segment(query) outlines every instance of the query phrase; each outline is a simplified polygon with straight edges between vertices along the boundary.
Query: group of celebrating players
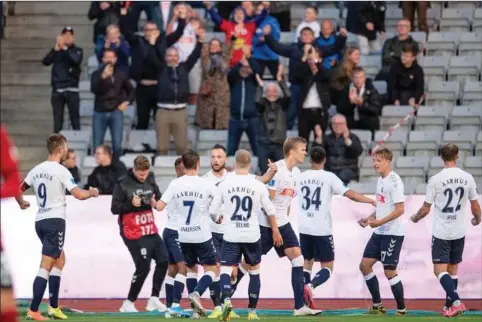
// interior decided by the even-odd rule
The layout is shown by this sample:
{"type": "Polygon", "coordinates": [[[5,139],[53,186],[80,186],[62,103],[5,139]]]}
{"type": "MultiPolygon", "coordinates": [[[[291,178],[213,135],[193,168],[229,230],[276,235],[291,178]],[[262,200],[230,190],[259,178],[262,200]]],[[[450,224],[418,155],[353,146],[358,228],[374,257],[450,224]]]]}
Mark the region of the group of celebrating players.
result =
{"type": "MultiPolygon", "coordinates": [[[[384,147],[373,152],[373,167],[379,175],[375,201],[349,189],[334,174],[323,170],[326,158],[324,148],[313,146],[310,152],[311,169],[302,173],[296,165],[303,163],[307,154],[307,142],[301,137],[288,137],[283,146],[284,159],[270,164],[269,169],[262,177],[249,174],[252,157],[246,149],[236,151],[234,169],[226,169],[226,150],[219,144],[211,149],[211,170],[203,176],[199,175],[200,155],[191,149],[177,159],[174,166],[177,175],[162,196],[150,170],[149,160],[143,156],[137,157],[132,170],[116,184],[112,199],[112,213],[118,215],[120,233],[136,265],[128,296],[120,308],[120,312],[137,312],[134,303],[149,272],[151,260],[156,260],[152,291],[146,310],[166,311],[166,317],[202,316],[206,313],[200,298],[209,287],[215,308],[209,317],[226,321],[236,316],[231,298],[244,275],[249,275],[248,320],[257,320],[256,308],[261,287],[260,276],[261,257],[273,248],[281,258],[287,256],[292,266],[291,282],[294,295],[294,316],[319,315],[314,305],[313,290],[328,280],[333,273],[334,251],[330,206],[333,195],[344,196],[356,202],[373,204],[375,213],[358,221],[360,226],[376,228],[363,253],[360,268],[372,297],[371,314],[386,314],[380,295],[378,280],[371,267],[379,260],[382,264],[397,304],[396,315],[406,315],[403,285],[396,271],[403,242],[404,186],[402,180],[391,168],[392,152],[384,147]],[[288,220],[292,198],[299,198],[299,240],[288,220]],[[167,208],[168,220],[161,239],[155,223],[153,208],[160,212],[167,208]],[[186,285],[193,311],[190,315],[181,308],[180,301],[186,285]],[[165,277],[167,309],[159,300],[159,293],[165,277]],[[312,278],[311,273],[314,261],[321,263],[321,268],[312,278]],[[204,273],[198,282],[198,265],[202,266],[204,273]]],[[[434,204],[432,251],[434,271],[447,295],[443,315],[451,318],[464,312],[465,308],[457,292],[457,266],[462,260],[466,226],[465,206],[470,201],[474,227],[481,222],[481,213],[475,181],[471,175],[455,166],[459,150],[455,144],[447,144],[440,149],[445,168],[429,180],[424,205],[410,220],[417,222],[427,215],[434,204]]],[[[63,242],[65,235],[65,189],[78,199],[86,199],[99,195],[96,189],[83,190],[78,187],[69,172],[59,163],[67,154],[67,140],[59,133],[48,138],[49,159],[32,170],[20,186],[22,191],[34,187],[38,208],[36,230],[43,245],[40,269],[34,283],[33,301],[26,317],[33,320],[45,320],[38,309],[48,282],[50,297],[49,316],[59,319],[67,319],[58,306],[60,278],[65,261],[63,242]]],[[[20,196],[16,199],[23,210],[30,205],[20,196]]]]}

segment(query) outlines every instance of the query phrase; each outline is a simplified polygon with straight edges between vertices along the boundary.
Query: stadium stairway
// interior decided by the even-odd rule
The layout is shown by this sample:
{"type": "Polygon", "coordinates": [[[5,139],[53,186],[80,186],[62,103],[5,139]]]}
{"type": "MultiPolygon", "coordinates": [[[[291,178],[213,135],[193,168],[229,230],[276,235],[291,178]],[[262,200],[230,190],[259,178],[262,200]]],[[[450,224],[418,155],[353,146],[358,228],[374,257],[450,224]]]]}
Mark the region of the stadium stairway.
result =
{"type": "MultiPolygon", "coordinates": [[[[92,42],[93,24],[87,17],[90,2],[32,2],[16,2],[16,15],[7,17],[7,23],[5,37],[0,43],[1,53],[1,103],[0,116],[2,121],[7,127],[19,151],[20,165],[23,177],[35,165],[46,158],[45,139],[53,130],[53,119],[50,101],[51,90],[50,83],[50,67],[45,67],[41,64],[41,60],[54,45],[56,37],[65,26],[72,26],[75,33],[75,43],[84,49],[84,59],[82,69],[85,73],[82,78],[86,77],[86,61],[93,51],[94,46],[92,42]]],[[[64,118],[68,118],[68,113],[66,109],[64,118]]]]}

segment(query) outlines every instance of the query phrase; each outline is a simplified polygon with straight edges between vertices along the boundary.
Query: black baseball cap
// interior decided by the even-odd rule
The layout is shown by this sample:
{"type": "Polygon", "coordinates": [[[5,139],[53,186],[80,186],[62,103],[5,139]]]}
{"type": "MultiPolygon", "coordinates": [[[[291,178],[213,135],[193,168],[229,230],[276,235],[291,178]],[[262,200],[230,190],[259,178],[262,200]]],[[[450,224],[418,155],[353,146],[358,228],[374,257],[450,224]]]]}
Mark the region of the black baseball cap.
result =
{"type": "Polygon", "coordinates": [[[71,26],[67,26],[63,28],[61,34],[63,34],[69,32],[73,35],[74,35],[74,31],[72,27],[71,26]]]}

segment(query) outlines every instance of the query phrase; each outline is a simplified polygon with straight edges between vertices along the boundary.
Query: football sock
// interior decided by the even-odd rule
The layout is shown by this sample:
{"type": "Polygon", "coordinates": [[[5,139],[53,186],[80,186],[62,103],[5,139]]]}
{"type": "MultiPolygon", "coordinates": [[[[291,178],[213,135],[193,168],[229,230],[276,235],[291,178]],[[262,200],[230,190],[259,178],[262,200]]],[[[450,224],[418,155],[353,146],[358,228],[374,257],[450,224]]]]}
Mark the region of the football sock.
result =
{"type": "MultiPolygon", "coordinates": [[[[455,289],[455,291],[457,291],[458,285],[458,276],[456,275],[451,275],[451,277],[454,283],[455,289]]],[[[448,296],[446,296],[446,298],[445,307],[448,308],[452,305],[452,301],[448,299],[448,296]]]]}
{"type": "MultiPolygon", "coordinates": [[[[220,283],[219,288],[222,294],[221,293],[220,304],[222,301],[223,303],[226,298],[230,298],[231,296],[231,281],[232,267],[228,266],[222,266],[221,269],[220,283]]],[[[214,305],[216,306],[220,305],[219,303],[218,305],[214,305]]]]}
{"type": "Polygon", "coordinates": [[[303,256],[299,256],[291,261],[292,267],[291,281],[294,295],[295,305],[295,310],[299,309],[304,306],[304,286],[303,267],[304,261],[303,256]]]}
{"type": "Polygon", "coordinates": [[[58,308],[58,301],[60,285],[61,277],[62,270],[59,269],[55,267],[53,267],[50,273],[48,282],[49,286],[49,290],[50,306],[53,308],[58,308]]]}
{"type": "Polygon", "coordinates": [[[173,298],[172,300],[173,304],[179,304],[181,300],[185,285],[186,281],[186,276],[181,274],[177,274],[174,281],[173,292],[173,298]]]}
{"type": "Polygon", "coordinates": [[[381,299],[378,280],[374,272],[372,272],[365,276],[364,277],[365,281],[370,293],[371,293],[373,304],[376,305],[381,303],[381,299]]]}
{"type": "Polygon", "coordinates": [[[230,295],[232,296],[236,290],[238,285],[243,277],[248,273],[241,264],[239,264],[238,269],[236,282],[235,283],[231,285],[232,294],[230,295]]]}
{"type": "MultiPolygon", "coordinates": [[[[214,278],[213,282],[210,286],[210,296],[213,303],[214,307],[219,306],[220,306],[221,300],[220,278],[220,277],[218,276],[214,278]]],[[[229,279],[230,281],[230,277],[229,275],[229,279]]]]}
{"type": "Polygon", "coordinates": [[[198,279],[198,275],[197,273],[189,272],[187,274],[186,285],[186,287],[188,291],[189,294],[193,292],[194,292],[195,289],[198,283],[197,277],[198,279]]]}
{"type": "Polygon", "coordinates": [[[211,284],[212,284],[215,277],[215,273],[211,271],[206,271],[199,281],[194,291],[199,293],[199,295],[202,295],[211,284]]]}
{"type": "Polygon", "coordinates": [[[329,268],[325,267],[324,267],[316,274],[311,282],[311,283],[314,289],[315,288],[321,285],[327,281],[331,276],[331,271],[329,268]]]}
{"type": "Polygon", "coordinates": [[[311,279],[311,271],[306,269],[304,269],[303,272],[304,279],[304,283],[306,284],[310,283],[311,279]]]}
{"type": "Polygon", "coordinates": [[[48,280],[49,278],[49,273],[46,269],[40,268],[38,273],[34,280],[33,287],[33,298],[30,306],[30,310],[36,312],[37,312],[42,299],[46,289],[48,280]]]}
{"type": "Polygon", "coordinates": [[[391,287],[392,292],[396,301],[398,310],[405,310],[404,294],[404,290],[403,285],[398,275],[397,275],[388,280],[391,287]]]}
{"type": "Polygon", "coordinates": [[[172,306],[173,300],[174,286],[174,281],[173,277],[169,276],[166,276],[165,281],[166,302],[166,305],[168,308],[172,306]]]}
{"type": "Polygon", "coordinates": [[[447,272],[443,272],[438,275],[438,276],[440,283],[445,291],[447,295],[447,298],[450,302],[451,306],[453,302],[457,301],[461,300],[460,299],[455,289],[455,286],[454,282],[450,276],[447,272]]]}
{"type": "Polygon", "coordinates": [[[261,285],[260,278],[260,270],[258,269],[259,270],[250,271],[249,273],[250,279],[248,289],[249,300],[248,307],[250,309],[256,309],[259,297],[260,289],[261,285]]]}

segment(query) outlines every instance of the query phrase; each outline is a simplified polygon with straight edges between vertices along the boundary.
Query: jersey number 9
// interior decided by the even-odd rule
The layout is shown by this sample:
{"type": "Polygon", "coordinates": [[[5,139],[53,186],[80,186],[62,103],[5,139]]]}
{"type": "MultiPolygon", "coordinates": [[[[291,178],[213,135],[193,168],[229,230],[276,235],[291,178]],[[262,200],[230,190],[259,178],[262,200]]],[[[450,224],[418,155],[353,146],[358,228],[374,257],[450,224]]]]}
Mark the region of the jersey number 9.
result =
{"type": "Polygon", "coordinates": [[[41,199],[40,204],[40,208],[44,208],[46,204],[47,198],[47,192],[45,183],[41,183],[38,187],[37,194],[39,199],[41,199]]]}

